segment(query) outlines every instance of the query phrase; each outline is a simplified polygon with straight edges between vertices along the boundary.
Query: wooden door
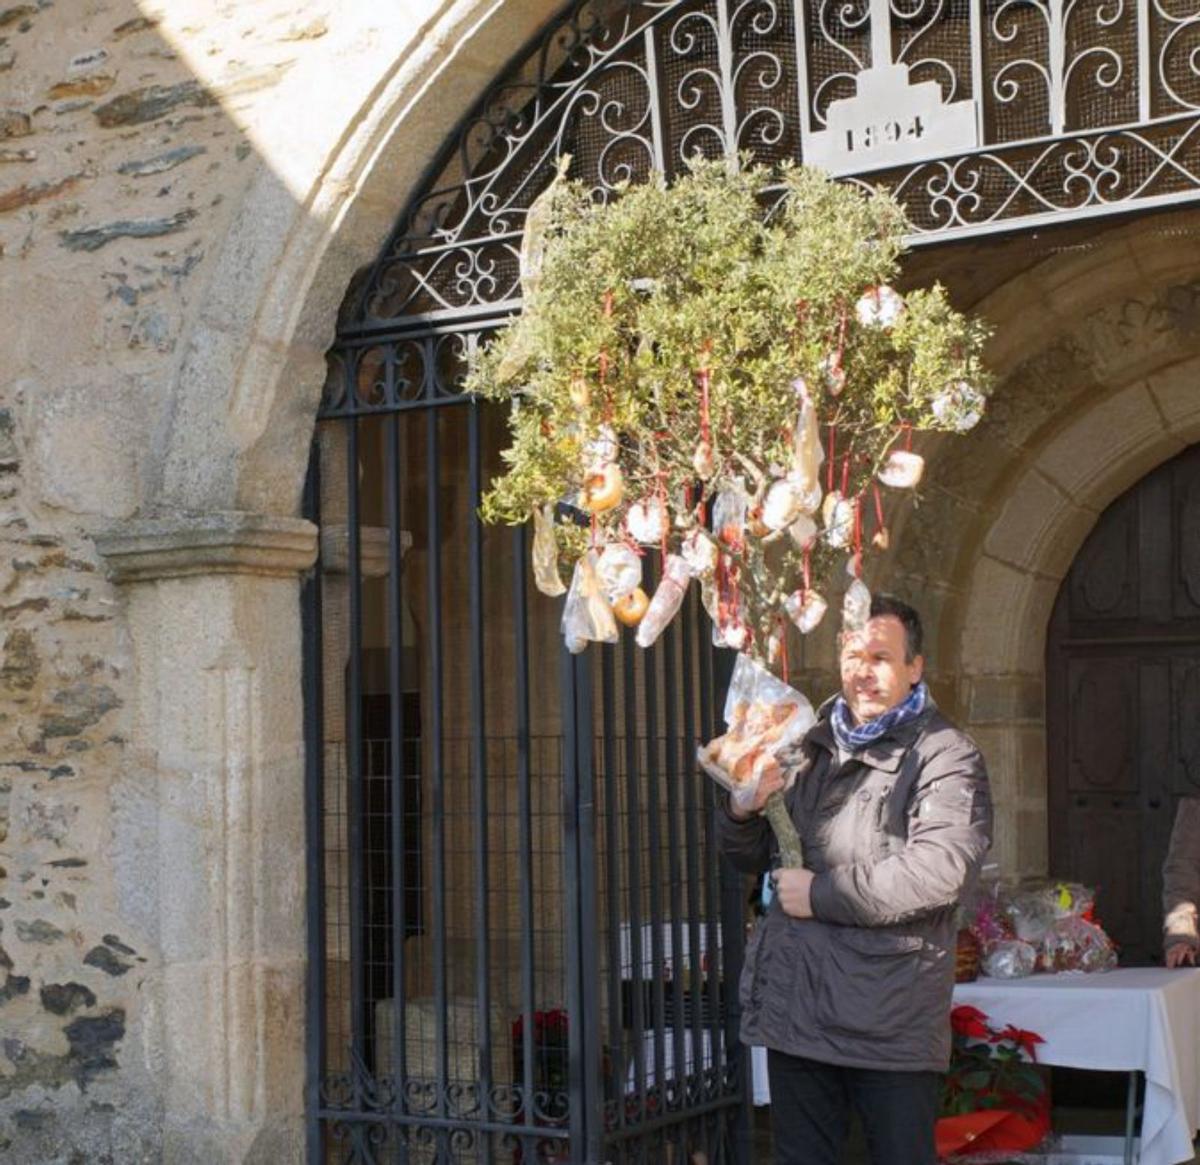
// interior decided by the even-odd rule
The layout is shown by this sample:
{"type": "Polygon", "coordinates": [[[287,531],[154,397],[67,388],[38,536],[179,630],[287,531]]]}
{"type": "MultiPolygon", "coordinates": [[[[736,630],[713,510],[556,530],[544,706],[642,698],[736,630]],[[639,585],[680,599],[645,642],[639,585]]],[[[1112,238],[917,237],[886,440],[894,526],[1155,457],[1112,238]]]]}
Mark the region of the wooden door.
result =
{"type": "Polygon", "coordinates": [[[1195,445],[1142,480],[1107,509],[1078,555],[1060,590],[1051,622],[1047,648],[1047,721],[1050,805],[1050,861],[1052,873],[1099,886],[1097,913],[1120,947],[1122,964],[1137,965],[1161,961],[1161,869],[1178,796],[1200,793],[1200,447],[1195,445]]]}

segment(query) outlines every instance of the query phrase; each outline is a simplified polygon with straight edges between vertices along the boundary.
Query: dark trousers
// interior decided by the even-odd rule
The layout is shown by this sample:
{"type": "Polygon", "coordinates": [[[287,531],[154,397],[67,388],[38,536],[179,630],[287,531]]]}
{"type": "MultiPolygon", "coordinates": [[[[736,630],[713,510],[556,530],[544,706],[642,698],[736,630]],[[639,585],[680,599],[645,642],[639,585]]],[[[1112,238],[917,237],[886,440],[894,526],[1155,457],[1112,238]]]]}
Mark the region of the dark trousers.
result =
{"type": "Polygon", "coordinates": [[[774,1165],[841,1165],[847,1137],[851,1110],[857,1112],[862,1120],[872,1165],[936,1165],[934,1126],[937,1115],[940,1081],[938,1073],[850,1068],[826,1064],[769,1050],[768,1059],[774,1165]]]}

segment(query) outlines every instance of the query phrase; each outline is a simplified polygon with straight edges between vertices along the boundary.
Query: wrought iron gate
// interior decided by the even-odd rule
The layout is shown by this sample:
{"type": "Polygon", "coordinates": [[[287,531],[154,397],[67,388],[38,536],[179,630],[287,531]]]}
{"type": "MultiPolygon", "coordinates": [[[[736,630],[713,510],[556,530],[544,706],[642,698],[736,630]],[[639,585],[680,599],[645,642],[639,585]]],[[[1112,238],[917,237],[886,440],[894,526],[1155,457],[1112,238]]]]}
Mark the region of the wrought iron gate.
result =
{"type": "Polygon", "coordinates": [[[647,653],[628,642],[570,658],[559,645],[560,604],[528,592],[526,532],[483,528],[475,514],[481,485],[496,469],[504,432],[500,410],[451,395],[418,397],[385,411],[326,420],[319,427],[309,492],[310,512],[321,528],[321,558],[309,591],[311,873],[310,1160],[317,1162],[738,1162],[743,1089],[733,993],[741,955],[741,884],[722,879],[714,842],[716,800],[693,762],[696,740],[712,734],[718,660],[697,604],[647,653]]]}

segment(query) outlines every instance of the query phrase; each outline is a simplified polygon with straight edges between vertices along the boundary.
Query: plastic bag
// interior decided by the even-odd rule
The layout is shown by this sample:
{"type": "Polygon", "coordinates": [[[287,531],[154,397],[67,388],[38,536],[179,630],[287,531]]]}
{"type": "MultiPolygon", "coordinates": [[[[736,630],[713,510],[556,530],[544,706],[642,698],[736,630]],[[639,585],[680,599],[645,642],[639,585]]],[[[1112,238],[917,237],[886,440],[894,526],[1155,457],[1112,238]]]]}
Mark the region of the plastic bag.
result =
{"type": "Polygon", "coordinates": [[[612,543],[605,546],[599,555],[596,565],[597,574],[601,587],[609,602],[613,603],[638,588],[642,580],[642,566],[640,558],[631,548],[622,543],[612,543]]]}
{"type": "Polygon", "coordinates": [[[762,507],[761,522],[771,531],[778,531],[789,527],[803,512],[806,494],[806,489],[794,474],[771,483],[766,492],[762,507]]]}
{"type": "Polygon", "coordinates": [[[748,807],[752,804],[762,772],[772,762],[783,764],[787,753],[796,746],[816,721],[815,713],[805,697],[745,655],[740,654],[731,680],[724,711],[728,731],[697,750],[697,758],[704,771],[730,792],[738,806],[748,807]]]}
{"type": "Polygon", "coordinates": [[[667,530],[668,517],[665,507],[660,499],[652,497],[635,503],[629,507],[626,516],[626,524],[630,534],[637,542],[650,545],[658,545],[663,539],[667,530]]]}
{"type": "Polygon", "coordinates": [[[806,503],[812,500],[815,490],[815,502],[805,511],[811,513],[819,506],[821,497],[819,471],[825,459],[825,454],[822,446],[816,410],[808,394],[807,387],[801,379],[792,383],[801,398],[800,408],[794,435],[793,454],[793,475],[797,480],[806,503]]]}
{"type": "Polygon", "coordinates": [[[701,579],[711,578],[715,571],[718,559],[718,548],[710,537],[702,531],[697,530],[690,533],[683,541],[680,553],[686,562],[693,577],[701,579]]]}
{"type": "Polygon", "coordinates": [[[724,489],[718,494],[713,507],[713,526],[718,542],[731,549],[740,547],[744,543],[747,505],[748,500],[744,490],[736,488],[724,489]]]}
{"type": "Polygon", "coordinates": [[[844,594],[842,615],[843,621],[843,630],[847,632],[856,632],[863,629],[870,617],[870,610],[872,599],[870,592],[863,582],[856,578],[851,583],[844,594]]]}
{"type": "Polygon", "coordinates": [[[665,569],[645,615],[638,626],[636,641],[641,647],[649,647],[654,643],[681,606],[691,575],[687,562],[680,555],[668,555],[665,569]]]}
{"type": "Polygon", "coordinates": [[[809,634],[819,625],[827,609],[827,602],[819,593],[811,589],[805,590],[801,589],[794,592],[785,598],[784,607],[793,622],[802,634],[809,634]]]}
{"type": "Polygon", "coordinates": [[[1021,978],[1032,974],[1037,964],[1037,949],[1033,944],[1019,939],[1005,940],[1001,939],[986,944],[983,951],[981,966],[984,975],[995,978],[1021,978]]]}
{"type": "Polygon", "coordinates": [[[835,490],[825,495],[822,505],[822,516],[825,528],[825,539],[828,545],[836,549],[848,547],[854,536],[854,502],[843,497],[840,492],[835,490]]]}
{"type": "Polygon", "coordinates": [[[552,502],[534,509],[534,535],[531,554],[535,585],[540,592],[550,597],[556,597],[567,590],[561,579],[558,569],[558,548],[554,528],[554,506],[552,502]]]}
{"type": "Polygon", "coordinates": [[[1009,905],[1009,916],[1018,938],[1035,945],[1040,945],[1055,916],[1052,900],[1043,887],[1019,890],[1013,895],[1009,905]]]}
{"type": "Polygon", "coordinates": [[[620,635],[611,607],[603,594],[596,568],[598,553],[592,549],[577,561],[570,589],[566,599],[561,627],[567,648],[573,655],[583,651],[589,641],[600,642],[616,642],[620,635]]]}
{"type": "Polygon", "coordinates": [[[1117,955],[1112,942],[1102,928],[1078,915],[1070,914],[1054,920],[1043,937],[1039,963],[1040,969],[1051,972],[1071,971],[1092,972],[1109,970],[1117,966],[1117,955]]]}

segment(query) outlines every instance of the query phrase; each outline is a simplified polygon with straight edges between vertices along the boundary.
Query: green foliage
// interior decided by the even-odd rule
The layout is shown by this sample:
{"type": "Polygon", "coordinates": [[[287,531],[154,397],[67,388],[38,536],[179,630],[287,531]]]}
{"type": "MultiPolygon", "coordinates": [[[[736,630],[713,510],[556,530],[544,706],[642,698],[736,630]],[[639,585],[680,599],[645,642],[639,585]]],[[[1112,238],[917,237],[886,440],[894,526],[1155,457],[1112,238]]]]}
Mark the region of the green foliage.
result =
{"type": "MultiPolygon", "coordinates": [[[[652,496],[668,502],[674,519],[673,543],[701,520],[700,501],[742,484],[754,504],[791,466],[801,383],[816,408],[825,447],[832,427],[836,457],[831,484],[873,508],[872,478],[890,449],[912,430],[964,428],[988,387],[979,357],[985,329],[952,310],[941,287],[911,293],[895,326],[863,324],[855,312],[861,296],[895,278],[906,227],[899,206],[882,192],[868,196],[805,168],[762,169],[699,161],[670,187],[660,179],[626,188],[605,204],[579,183],[557,182],[530,213],[527,253],[541,256],[523,276],[524,312],[473,358],[468,390],[513,404],[511,446],[504,455],[508,469],[484,498],[481,513],[488,522],[523,523],[543,504],[580,499],[590,443],[609,425],[618,439],[625,489],[622,505],[595,518],[597,539],[617,539],[628,504],[652,496]],[[706,438],[715,450],[715,470],[706,481],[698,480],[694,454],[706,438]],[[701,406],[700,372],[709,368],[707,417],[701,406]],[[844,389],[836,395],[836,365],[844,368],[844,389]]],[[[738,560],[743,609],[760,645],[801,575],[804,553],[792,539],[751,539],[729,552],[738,560]]],[[[840,571],[846,551],[821,540],[810,551],[814,583],[840,571]]],[[[588,539],[559,539],[560,554],[569,561],[586,547],[588,539]]]]}

